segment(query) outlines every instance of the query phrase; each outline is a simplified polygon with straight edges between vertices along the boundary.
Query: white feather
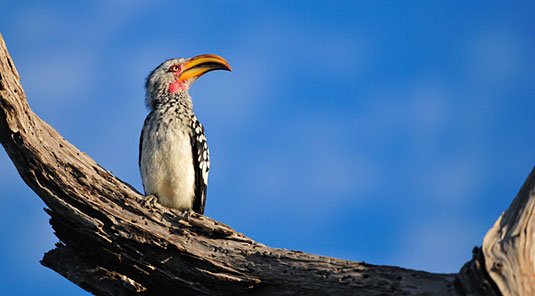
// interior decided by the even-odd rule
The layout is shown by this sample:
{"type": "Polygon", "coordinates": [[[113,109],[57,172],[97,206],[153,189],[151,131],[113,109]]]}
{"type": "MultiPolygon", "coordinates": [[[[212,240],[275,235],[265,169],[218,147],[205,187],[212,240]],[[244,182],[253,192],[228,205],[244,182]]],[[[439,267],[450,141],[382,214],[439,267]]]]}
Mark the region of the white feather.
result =
{"type": "Polygon", "coordinates": [[[170,121],[168,128],[150,132],[146,131],[143,135],[143,145],[141,154],[140,168],[146,195],[155,194],[162,205],[180,209],[188,209],[192,208],[194,198],[195,180],[195,174],[192,159],[192,149],[190,137],[182,127],[179,120],[170,121]]]}

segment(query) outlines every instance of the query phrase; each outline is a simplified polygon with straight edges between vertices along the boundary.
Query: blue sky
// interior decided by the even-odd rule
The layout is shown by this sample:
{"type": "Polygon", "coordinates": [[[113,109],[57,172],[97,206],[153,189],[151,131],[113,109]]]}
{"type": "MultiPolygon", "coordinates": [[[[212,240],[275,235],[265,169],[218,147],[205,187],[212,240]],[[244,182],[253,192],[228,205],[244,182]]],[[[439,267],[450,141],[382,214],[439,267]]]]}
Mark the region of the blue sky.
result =
{"type": "MultiPolygon", "coordinates": [[[[229,61],[234,72],[212,72],[197,81],[191,90],[198,119],[204,124],[212,159],[206,214],[267,245],[377,264],[395,265],[436,272],[456,272],[470,259],[472,246],[480,245],[486,232],[512,200],[534,164],[535,156],[535,65],[534,2],[464,1],[248,1],[203,2],[197,1],[89,1],[66,4],[62,1],[1,1],[0,6],[0,30],[17,67],[32,109],[76,146],[120,178],[142,190],[137,164],[139,132],[147,112],[144,105],[144,78],[164,59],[210,53],[221,55],[229,61]]],[[[40,199],[24,184],[4,151],[0,153],[0,186],[2,190],[0,262],[0,295],[84,295],[88,294],[38,262],[56,242],[40,199]]]]}

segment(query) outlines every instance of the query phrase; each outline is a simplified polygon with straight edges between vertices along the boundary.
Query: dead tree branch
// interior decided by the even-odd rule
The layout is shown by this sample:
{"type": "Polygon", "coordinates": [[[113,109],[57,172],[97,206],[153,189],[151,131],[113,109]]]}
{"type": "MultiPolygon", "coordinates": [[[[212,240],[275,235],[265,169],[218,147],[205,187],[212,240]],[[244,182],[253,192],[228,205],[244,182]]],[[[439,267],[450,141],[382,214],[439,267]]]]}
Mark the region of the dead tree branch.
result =
{"type": "Polygon", "coordinates": [[[168,294],[170,290],[183,295],[374,295],[501,295],[534,295],[533,237],[534,177],[533,172],[509,210],[505,212],[485,238],[482,250],[476,249],[474,259],[466,264],[459,274],[436,274],[388,266],[377,266],[283,249],[271,248],[252,240],[228,226],[202,215],[188,212],[180,212],[156,205],[143,206],[144,197],[129,185],[121,181],[67,141],[53,128],[34,114],[29,107],[16,70],[0,34],[0,141],[27,185],[34,190],[46,204],[51,224],[61,242],[44,256],[42,264],[54,270],[84,289],[97,295],[168,294]]]}

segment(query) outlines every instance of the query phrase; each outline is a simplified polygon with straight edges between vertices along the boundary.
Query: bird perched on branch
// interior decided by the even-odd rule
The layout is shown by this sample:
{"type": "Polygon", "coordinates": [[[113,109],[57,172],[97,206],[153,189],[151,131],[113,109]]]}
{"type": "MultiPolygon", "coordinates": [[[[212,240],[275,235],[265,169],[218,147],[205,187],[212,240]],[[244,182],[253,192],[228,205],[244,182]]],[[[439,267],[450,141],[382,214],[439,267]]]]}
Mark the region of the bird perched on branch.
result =
{"type": "Polygon", "coordinates": [[[205,54],[188,59],[181,58],[168,60],[159,65],[148,77],[146,81],[146,105],[151,110],[145,120],[140,139],[139,156],[139,164],[143,184],[146,195],[154,195],[162,205],[183,210],[191,209],[200,214],[204,214],[209,167],[209,152],[203,127],[194,114],[192,100],[188,92],[190,86],[197,78],[212,70],[232,70],[226,60],[216,55],[205,54]]]}

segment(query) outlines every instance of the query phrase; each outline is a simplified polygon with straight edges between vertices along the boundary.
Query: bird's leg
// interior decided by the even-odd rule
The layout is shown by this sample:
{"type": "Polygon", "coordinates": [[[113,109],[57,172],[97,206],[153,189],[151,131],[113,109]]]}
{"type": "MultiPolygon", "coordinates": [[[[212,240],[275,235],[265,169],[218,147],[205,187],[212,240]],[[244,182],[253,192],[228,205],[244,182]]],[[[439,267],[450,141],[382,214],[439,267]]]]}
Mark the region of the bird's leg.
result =
{"type": "Polygon", "coordinates": [[[190,217],[196,213],[191,209],[187,209],[185,212],[185,215],[188,219],[188,221],[190,217]]]}
{"type": "Polygon", "coordinates": [[[145,196],[145,197],[141,203],[142,205],[143,206],[147,208],[153,208],[157,205],[158,199],[155,195],[147,195],[149,196],[145,196]]]}

